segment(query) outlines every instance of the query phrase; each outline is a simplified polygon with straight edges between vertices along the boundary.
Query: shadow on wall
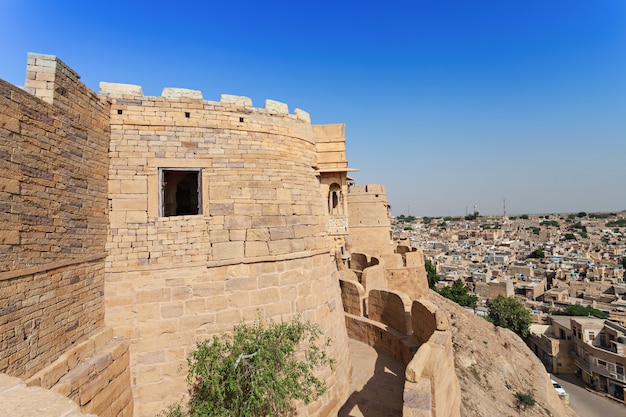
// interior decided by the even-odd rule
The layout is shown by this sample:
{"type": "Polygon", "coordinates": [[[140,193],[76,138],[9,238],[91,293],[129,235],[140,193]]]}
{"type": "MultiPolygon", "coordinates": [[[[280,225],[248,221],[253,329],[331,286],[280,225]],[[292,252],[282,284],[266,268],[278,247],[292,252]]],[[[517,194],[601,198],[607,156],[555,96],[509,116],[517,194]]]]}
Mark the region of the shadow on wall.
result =
{"type": "Polygon", "coordinates": [[[361,416],[365,417],[398,416],[402,415],[405,365],[383,350],[362,345],[356,346],[351,346],[351,352],[354,368],[358,367],[362,369],[354,369],[353,374],[354,384],[357,389],[350,396],[338,413],[338,417],[346,417],[361,416]],[[367,379],[365,372],[369,372],[371,376],[367,379]],[[365,368],[373,362],[373,368],[365,368]],[[365,379],[364,385],[360,386],[365,379]]]}
{"type": "MultiPolygon", "coordinates": [[[[349,337],[385,352],[406,366],[405,372],[402,411],[403,416],[460,417],[461,396],[459,383],[454,370],[454,360],[451,334],[446,315],[433,304],[426,300],[410,300],[408,296],[398,291],[386,290],[371,290],[366,294],[365,289],[358,281],[340,278],[340,283],[345,309],[346,325],[349,337]]],[[[362,390],[354,392],[345,406],[346,411],[353,409],[355,401],[362,397],[364,390],[374,389],[379,383],[378,378],[389,378],[378,362],[373,373],[382,371],[382,375],[373,377],[370,383],[366,384],[362,390]]],[[[354,278],[355,274],[343,273],[343,278],[354,278]]],[[[399,415],[390,413],[392,409],[383,409],[387,415],[399,415]]]]}

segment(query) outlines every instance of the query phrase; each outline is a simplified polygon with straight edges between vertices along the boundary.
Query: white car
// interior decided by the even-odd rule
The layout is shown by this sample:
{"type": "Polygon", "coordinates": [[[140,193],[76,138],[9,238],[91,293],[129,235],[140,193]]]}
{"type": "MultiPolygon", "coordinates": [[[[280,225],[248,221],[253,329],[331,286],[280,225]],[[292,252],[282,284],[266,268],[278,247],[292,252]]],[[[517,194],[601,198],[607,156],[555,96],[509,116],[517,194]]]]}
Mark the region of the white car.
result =
{"type": "Polygon", "coordinates": [[[567,395],[566,392],[556,381],[552,380],[551,381],[551,382],[555,390],[559,396],[563,396],[567,395]]]}

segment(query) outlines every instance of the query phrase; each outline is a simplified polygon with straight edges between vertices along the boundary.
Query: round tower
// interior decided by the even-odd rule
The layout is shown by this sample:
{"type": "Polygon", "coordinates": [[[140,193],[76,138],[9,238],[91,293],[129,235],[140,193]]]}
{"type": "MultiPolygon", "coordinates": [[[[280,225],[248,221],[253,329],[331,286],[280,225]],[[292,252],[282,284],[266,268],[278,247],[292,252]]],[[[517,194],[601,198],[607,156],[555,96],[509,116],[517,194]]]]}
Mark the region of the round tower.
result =
{"type": "Polygon", "coordinates": [[[335,414],[348,394],[350,374],[348,344],[338,282],[332,278],[336,268],[326,228],[325,205],[314,169],[317,157],[313,131],[308,114],[298,109],[290,115],[286,104],[268,100],[263,109],[253,107],[250,98],[224,95],[218,103],[203,100],[200,92],[166,88],[162,97],[143,97],[140,87],[103,84],[100,93],[111,99],[111,134],[109,184],[110,221],[105,288],[106,323],[120,336],[131,339],[131,367],[136,416],[151,416],[186,393],[186,358],[198,340],[229,331],[239,322],[253,320],[259,316],[278,319],[298,314],[318,324],[326,337],[333,339],[329,354],[337,361],[334,369],[321,371],[329,391],[315,403],[298,411],[300,415],[321,416],[335,414]]]}

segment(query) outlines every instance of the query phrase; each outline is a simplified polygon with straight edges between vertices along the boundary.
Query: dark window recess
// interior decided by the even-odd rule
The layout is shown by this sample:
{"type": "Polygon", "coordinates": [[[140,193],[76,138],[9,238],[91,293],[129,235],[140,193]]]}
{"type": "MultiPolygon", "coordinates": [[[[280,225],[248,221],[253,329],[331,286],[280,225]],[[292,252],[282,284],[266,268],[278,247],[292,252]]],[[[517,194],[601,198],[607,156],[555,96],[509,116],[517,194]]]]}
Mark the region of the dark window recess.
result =
{"type": "Polygon", "coordinates": [[[118,116],[119,115],[123,114],[123,110],[119,109],[117,111],[118,116]]]}
{"type": "Polygon", "coordinates": [[[244,122],[244,118],[242,117],[240,117],[239,120],[240,122],[244,122]]]}
{"type": "Polygon", "coordinates": [[[161,187],[162,191],[161,198],[161,213],[164,217],[201,214],[201,170],[185,170],[163,169],[161,172],[161,187]]]}
{"type": "Polygon", "coordinates": [[[185,112],[185,117],[188,118],[190,117],[190,112],[185,112]]]}

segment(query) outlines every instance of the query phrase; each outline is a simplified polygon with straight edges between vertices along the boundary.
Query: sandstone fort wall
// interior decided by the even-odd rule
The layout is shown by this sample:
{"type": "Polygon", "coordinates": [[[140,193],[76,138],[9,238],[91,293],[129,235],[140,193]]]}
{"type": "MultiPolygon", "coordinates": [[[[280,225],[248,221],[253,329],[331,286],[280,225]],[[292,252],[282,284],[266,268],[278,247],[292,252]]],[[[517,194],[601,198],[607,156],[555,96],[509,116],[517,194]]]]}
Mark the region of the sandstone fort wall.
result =
{"type": "Polygon", "coordinates": [[[425,298],[428,293],[427,278],[418,272],[417,261],[422,257],[420,252],[411,253],[402,250],[404,257],[385,255],[380,259],[363,254],[356,254],[357,264],[364,267],[361,277],[362,285],[359,281],[359,275],[351,271],[342,271],[340,278],[343,304],[346,314],[346,326],[350,337],[387,352],[406,365],[403,411],[404,417],[456,417],[460,415],[460,385],[454,369],[454,353],[452,347],[452,336],[445,313],[425,298]],[[402,275],[405,279],[394,282],[399,287],[403,287],[415,294],[416,299],[398,289],[394,290],[371,286],[367,278],[373,269],[379,276],[381,272],[387,276],[402,275]],[[404,262],[412,266],[399,268],[404,262]]]}
{"type": "Polygon", "coordinates": [[[3,180],[0,189],[2,209],[0,213],[0,273],[84,256],[103,255],[106,238],[107,218],[106,211],[108,160],[108,106],[77,80],[77,75],[60,61],[44,55],[30,55],[24,91],[0,80],[0,125],[3,180]],[[27,92],[40,94],[46,101],[35,98],[27,92]]]}
{"type": "Polygon", "coordinates": [[[302,313],[304,318],[317,322],[324,334],[333,340],[329,353],[337,362],[336,370],[324,374],[329,390],[323,398],[302,412],[309,415],[330,415],[341,406],[349,386],[348,350],[338,281],[332,277],[337,268],[327,230],[325,200],[313,167],[317,165],[316,140],[308,115],[301,110],[289,115],[286,104],[268,101],[264,109],[254,108],[246,97],[223,96],[220,103],[185,97],[149,97],[119,93],[114,85],[106,85],[111,103],[111,133],[109,178],[110,224],[105,291],[106,323],[115,330],[116,335],[131,339],[131,368],[137,417],[151,415],[182,397],[186,390],[186,358],[198,340],[232,330],[233,325],[260,316],[278,318],[302,313]],[[198,173],[198,210],[195,214],[165,215],[164,172],[170,170],[198,173]]]}
{"type": "Polygon", "coordinates": [[[298,406],[299,415],[322,416],[335,415],[349,394],[351,378],[348,336],[390,352],[407,365],[404,414],[455,417],[460,399],[446,323],[430,305],[414,299],[428,292],[422,254],[406,251],[394,256],[389,226],[389,207],[383,185],[348,186],[343,125],[313,126],[307,113],[297,109],[291,115],[285,103],[268,100],[263,108],[255,108],[247,97],[223,95],[219,102],[205,101],[197,90],[165,89],[162,97],[145,97],[140,87],[102,83],[100,97],[83,85],[78,75],[53,55],[30,54],[24,91],[0,80],[0,168],[3,178],[0,193],[0,371],[73,399],[83,410],[104,417],[151,416],[186,395],[186,359],[198,340],[231,331],[235,324],[261,317],[280,319],[298,314],[317,323],[325,336],[333,340],[328,353],[336,362],[334,368],[319,371],[329,391],[313,404],[298,406]],[[348,232],[355,249],[361,248],[364,254],[354,253],[351,265],[342,264],[348,256],[348,232]]]}
{"type": "Polygon", "coordinates": [[[387,201],[386,192],[383,185],[375,184],[350,186],[348,194],[348,218],[350,234],[350,252],[360,252],[378,256],[385,254],[391,254],[395,251],[392,242],[390,223],[390,206],[387,201]]]}
{"type": "MultiPolygon", "coordinates": [[[[73,348],[87,344],[94,338],[100,341],[98,349],[108,343],[112,335],[100,338],[104,323],[104,265],[107,230],[107,194],[109,119],[109,106],[79,81],[79,76],[54,56],[29,53],[25,89],[20,89],[0,80],[0,171],[3,179],[0,186],[1,205],[0,244],[0,371],[27,379],[27,384],[49,388],[100,352],[92,348],[89,355],[68,354],[73,348]]],[[[107,391],[93,388],[109,382],[116,388],[117,403],[108,416],[126,416],[132,408],[128,373],[92,372],[83,380],[81,404],[85,406],[114,402],[107,391]]],[[[109,363],[123,369],[124,355],[119,354],[109,363]]]]}
{"type": "Polygon", "coordinates": [[[26,87],[40,92],[53,105],[0,80],[0,124],[3,180],[0,190],[4,207],[2,211],[0,254],[0,289],[2,294],[0,316],[0,371],[22,376],[29,376],[52,362],[53,358],[103,325],[104,313],[102,294],[104,286],[104,247],[106,240],[106,190],[108,133],[108,108],[85,87],[76,83],[76,75],[61,62],[49,56],[30,55],[28,65],[26,87]]]}

